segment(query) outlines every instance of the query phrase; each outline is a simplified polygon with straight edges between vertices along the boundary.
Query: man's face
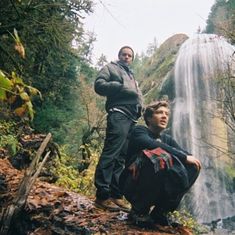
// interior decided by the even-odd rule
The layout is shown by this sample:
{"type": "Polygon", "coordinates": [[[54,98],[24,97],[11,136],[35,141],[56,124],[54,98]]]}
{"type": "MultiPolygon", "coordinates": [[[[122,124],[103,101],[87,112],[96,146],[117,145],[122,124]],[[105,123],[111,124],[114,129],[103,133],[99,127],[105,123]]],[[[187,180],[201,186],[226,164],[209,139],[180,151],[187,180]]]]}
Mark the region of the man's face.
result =
{"type": "Polygon", "coordinates": [[[132,63],[133,56],[132,51],[132,50],[128,48],[124,48],[124,50],[123,48],[119,56],[119,60],[122,62],[126,63],[128,65],[132,63]]]}
{"type": "Polygon", "coordinates": [[[147,125],[150,127],[156,130],[163,130],[167,127],[169,119],[169,109],[166,107],[162,106],[155,110],[151,118],[148,119],[149,124],[147,125]]]}

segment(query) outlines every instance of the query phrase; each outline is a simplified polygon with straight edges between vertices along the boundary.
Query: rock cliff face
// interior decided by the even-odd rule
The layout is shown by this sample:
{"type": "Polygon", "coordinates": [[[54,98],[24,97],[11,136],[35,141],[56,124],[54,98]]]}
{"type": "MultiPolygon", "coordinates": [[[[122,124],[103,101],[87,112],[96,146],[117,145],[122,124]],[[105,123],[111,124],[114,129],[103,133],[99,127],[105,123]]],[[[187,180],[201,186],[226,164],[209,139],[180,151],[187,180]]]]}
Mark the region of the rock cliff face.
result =
{"type": "Polygon", "coordinates": [[[176,58],[177,53],[180,47],[184,41],[188,39],[188,36],[184,34],[176,34],[168,39],[159,47],[154,55],[146,61],[142,68],[140,75],[139,73],[137,78],[140,82],[140,85],[144,95],[145,99],[145,103],[149,103],[154,100],[159,98],[160,94],[166,94],[172,96],[171,92],[164,92],[168,90],[168,87],[162,91],[161,87],[163,83],[169,79],[171,80],[172,69],[173,69],[176,58]]]}

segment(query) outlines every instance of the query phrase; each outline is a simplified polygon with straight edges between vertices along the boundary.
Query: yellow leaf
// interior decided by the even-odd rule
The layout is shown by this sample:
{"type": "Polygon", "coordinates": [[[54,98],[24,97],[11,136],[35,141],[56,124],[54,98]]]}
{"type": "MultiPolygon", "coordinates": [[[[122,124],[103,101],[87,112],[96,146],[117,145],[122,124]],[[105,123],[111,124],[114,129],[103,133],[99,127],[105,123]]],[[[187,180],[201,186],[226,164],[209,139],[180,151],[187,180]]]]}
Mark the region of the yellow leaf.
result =
{"type": "Polygon", "coordinates": [[[25,92],[21,92],[20,95],[21,99],[27,102],[30,100],[30,99],[29,95],[25,92]]]}
{"type": "Polygon", "coordinates": [[[26,111],[26,106],[24,105],[20,107],[15,109],[14,112],[17,116],[22,117],[25,115],[26,111]]]}
{"type": "Polygon", "coordinates": [[[16,42],[15,47],[15,49],[19,54],[22,58],[25,58],[25,50],[23,44],[20,42],[16,42]]]}
{"type": "Polygon", "coordinates": [[[29,115],[31,120],[33,120],[34,116],[34,112],[32,103],[29,101],[27,102],[26,103],[28,110],[29,115]]]}
{"type": "Polygon", "coordinates": [[[14,82],[13,83],[21,85],[25,85],[22,79],[14,72],[12,72],[11,74],[11,78],[12,77],[14,82]]]}
{"type": "Polygon", "coordinates": [[[35,95],[37,95],[37,93],[40,97],[41,100],[42,98],[41,92],[37,89],[33,87],[29,86],[26,87],[29,89],[30,94],[35,95]]]}
{"type": "Polygon", "coordinates": [[[12,85],[11,79],[10,81],[0,69],[0,89],[3,88],[1,89],[11,90],[13,83],[12,85]]]}

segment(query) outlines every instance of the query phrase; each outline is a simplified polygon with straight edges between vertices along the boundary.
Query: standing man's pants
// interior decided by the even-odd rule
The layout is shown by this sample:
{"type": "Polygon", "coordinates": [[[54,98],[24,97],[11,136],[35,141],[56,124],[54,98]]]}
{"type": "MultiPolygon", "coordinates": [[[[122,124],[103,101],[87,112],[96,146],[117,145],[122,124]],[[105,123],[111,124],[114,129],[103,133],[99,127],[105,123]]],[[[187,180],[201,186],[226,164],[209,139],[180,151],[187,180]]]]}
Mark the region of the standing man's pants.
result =
{"type": "Polygon", "coordinates": [[[122,197],[122,194],[119,189],[119,177],[124,168],[125,159],[126,155],[127,147],[127,139],[129,131],[133,127],[134,123],[133,121],[123,114],[119,112],[110,112],[107,117],[107,121],[106,136],[102,153],[99,160],[98,164],[96,168],[95,177],[95,185],[97,189],[96,196],[98,199],[105,200],[111,197],[117,199],[122,197]]]}

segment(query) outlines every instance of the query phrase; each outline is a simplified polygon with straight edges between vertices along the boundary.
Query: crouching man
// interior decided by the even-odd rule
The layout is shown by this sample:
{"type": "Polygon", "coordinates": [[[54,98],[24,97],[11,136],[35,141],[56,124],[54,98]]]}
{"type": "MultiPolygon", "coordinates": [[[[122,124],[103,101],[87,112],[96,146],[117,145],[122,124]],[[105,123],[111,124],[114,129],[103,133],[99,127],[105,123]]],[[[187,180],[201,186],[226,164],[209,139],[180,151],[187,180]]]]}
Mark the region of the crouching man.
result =
{"type": "Polygon", "coordinates": [[[201,164],[199,160],[180,147],[173,138],[161,132],[167,127],[169,119],[169,106],[167,101],[160,101],[146,107],[144,114],[144,119],[147,127],[139,125],[134,128],[130,136],[126,166],[120,178],[120,185],[126,198],[131,204],[132,208],[129,217],[133,223],[142,227],[148,226],[154,224],[158,224],[164,226],[170,225],[167,217],[167,213],[175,210],[178,206],[184,195],[194,183],[198,176],[201,168],[201,164]]]}

